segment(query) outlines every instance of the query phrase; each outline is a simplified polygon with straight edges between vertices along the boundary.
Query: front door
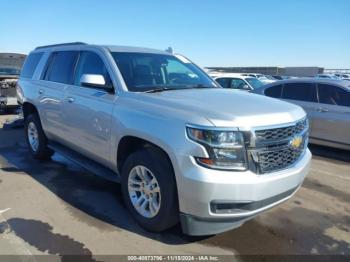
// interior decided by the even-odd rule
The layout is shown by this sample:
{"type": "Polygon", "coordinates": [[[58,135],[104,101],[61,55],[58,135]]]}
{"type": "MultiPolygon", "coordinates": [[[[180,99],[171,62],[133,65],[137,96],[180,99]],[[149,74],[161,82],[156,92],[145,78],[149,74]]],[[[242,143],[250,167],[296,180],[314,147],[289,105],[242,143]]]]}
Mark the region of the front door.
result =
{"type": "Polygon", "coordinates": [[[71,145],[75,150],[94,159],[102,163],[107,163],[110,159],[111,137],[112,114],[116,98],[115,94],[109,92],[102,88],[83,87],[80,83],[81,76],[84,74],[90,74],[103,75],[107,83],[111,82],[109,74],[101,55],[91,51],[83,51],[80,55],[76,69],[75,79],[73,85],[68,86],[65,99],[64,114],[64,121],[69,131],[68,138],[71,145]]]}

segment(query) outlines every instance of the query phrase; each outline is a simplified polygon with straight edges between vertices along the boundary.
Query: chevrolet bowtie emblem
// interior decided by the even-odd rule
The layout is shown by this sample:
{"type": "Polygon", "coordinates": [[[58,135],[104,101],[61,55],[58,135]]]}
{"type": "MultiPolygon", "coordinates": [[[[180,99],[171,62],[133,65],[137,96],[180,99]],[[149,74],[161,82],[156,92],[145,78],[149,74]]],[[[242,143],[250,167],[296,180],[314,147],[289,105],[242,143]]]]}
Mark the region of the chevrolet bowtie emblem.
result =
{"type": "Polygon", "coordinates": [[[296,136],[289,142],[291,143],[289,143],[292,148],[296,149],[300,148],[300,147],[302,144],[303,140],[302,136],[296,136]]]}

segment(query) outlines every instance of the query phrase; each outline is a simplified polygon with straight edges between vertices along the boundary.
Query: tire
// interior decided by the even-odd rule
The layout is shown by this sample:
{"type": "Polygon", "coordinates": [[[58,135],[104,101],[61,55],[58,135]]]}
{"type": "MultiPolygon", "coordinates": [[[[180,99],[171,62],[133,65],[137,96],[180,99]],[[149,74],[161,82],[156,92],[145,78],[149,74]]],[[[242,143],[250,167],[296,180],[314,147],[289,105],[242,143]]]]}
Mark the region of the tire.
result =
{"type": "MultiPolygon", "coordinates": [[[[174,172],[171,164],[167,156],[160,150],[153,147],[149,147],[133,153],[128,157],[122,168],[122,177],[121,182],[123,198],[126,206],[139,225],[149,231],[156,232],[161,232],[177,224],[179,220],[179,214],[177,190],[174,172]],[[129,189],[129,182],[133,179],[140,168],[141,167],[147,168],[146,173],[148,178],[155,176],[157,183],[153,184],[158,186],[152,189],[156,192],[159,188],[159,194],[152,191],[148,195],[148,208],[149,212],[147,214],[147,206],[144,214],[142,214],[134,207],[135,199],[140,199],[137,195],[141,195],[141,192],[136,193],[131,189],[129,189]],[[155,203],[159,202],[158,211],[151,213],[151,202],[155,203]],[[153,193],[153,198],[149,196],[153,193]]],[[[157,204],[152,205],[153,212],[156,208],[157,204]]]]}
{"type": "Polygon", "coordinates": [[[50,159],[54,152],[55,151],[53,151],[47,147],[48,141],[43,131],[39,117],[37,114],[31,114],[26,118],[24,127],[26,140],[28,145],[28,147],[33,158],[40,160],[46,160],[50,159]],[[36,138],[37,143],[35,144],[33,139],[34,139],[36,138]]]}

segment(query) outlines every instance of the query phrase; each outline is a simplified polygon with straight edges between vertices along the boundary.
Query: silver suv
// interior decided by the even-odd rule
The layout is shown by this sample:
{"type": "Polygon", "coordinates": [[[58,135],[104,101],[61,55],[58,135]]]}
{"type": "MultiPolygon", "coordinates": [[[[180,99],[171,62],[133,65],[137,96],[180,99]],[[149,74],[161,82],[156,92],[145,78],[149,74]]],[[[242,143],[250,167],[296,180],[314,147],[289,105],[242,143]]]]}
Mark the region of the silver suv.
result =
{"type": "Polygon", "coordinates": [[[30,151],[34,158],[47,159],[56,151],[102,177],[120,182],[125,203],[132,215],[140,225],[149,230],[159,232],[171,227],[180,221],[185,234],[204,235],[219,233],[237,227],[258,214],[290,198],[300,187],[309,169],[311,154],[307,147],[308,135],[308,124],[305,112],[298,106],[271,98],[243,92],[234,92],[219,87],[206,73],[184,56],[150,49],[114,46],[98,46],[81,43],[71,43],[36,48],[27,58],[18,84],[18,98],[23,107],[25,121],[25,132],[30,151]]]}

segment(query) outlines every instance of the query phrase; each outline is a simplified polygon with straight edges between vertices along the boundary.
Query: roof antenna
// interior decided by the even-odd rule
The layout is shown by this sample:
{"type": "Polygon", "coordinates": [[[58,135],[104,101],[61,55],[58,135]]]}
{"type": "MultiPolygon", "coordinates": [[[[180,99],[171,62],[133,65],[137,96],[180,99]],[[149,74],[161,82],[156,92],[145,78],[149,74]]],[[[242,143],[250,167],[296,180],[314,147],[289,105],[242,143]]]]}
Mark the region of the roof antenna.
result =
{"type": "Polygon", "coordinates": [[[173,54],[173,48],[172,47],[168,47],[165,51],[169,53],[173,54]]]}

